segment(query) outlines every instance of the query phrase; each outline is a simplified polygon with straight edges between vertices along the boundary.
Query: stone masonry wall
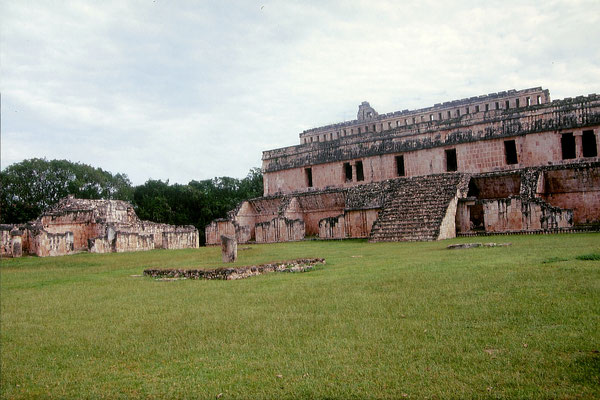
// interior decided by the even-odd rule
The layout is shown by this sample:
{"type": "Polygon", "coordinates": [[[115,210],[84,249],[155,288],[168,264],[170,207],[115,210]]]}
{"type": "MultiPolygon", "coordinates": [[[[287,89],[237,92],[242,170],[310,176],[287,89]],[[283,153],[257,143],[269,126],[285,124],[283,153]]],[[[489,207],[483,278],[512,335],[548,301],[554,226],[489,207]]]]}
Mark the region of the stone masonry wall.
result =
{"type": "MultiPolygon", "coordinates": [[[[99,253],[147,250],[157,248],[177,248],[198,247],[198,232],[193,226],[174,226],[146,221],[141,221],[136,215],[130,203],[116,200],[98,200],[78,199],[70,196],[61,200],[54,206],[42,214],[37,220],[20,226],[23,253],[41,256],[53,256],[70,254],[79,251],[87,251],[99,253]]],[[[8,235],[2,234],[2,252],[4,253],[8,245],[8,235]]]]}
{"type": "Polygon", "coordinates": [[[256,237],[256,243],[268,243],[292,241],[302,240],[305,236],[304,221],[300,220],[289,220],[286,218],[275,218],[268,222],[257,223],[255,227],[256,237]]]}
{"type": "MultiPolygon", "coordinates": [[[[590,160],[583,156],[581,131],[592,130],[597,138],[600,131],[600,96],[592,96],[550,103],[546,105],[509,110],[492,118],[474,121],[468,118],[446,123],[427,122],[409,130],[403,128],[322,143],[314,143],[263,152],[264,185],[265,195],[303,191],[309,190],[305,176],[305,169],[311,167],[313,188],[318,189],[333,187],[345,188],[359,184],[386,180],[397,176],[396,156],[400,155],[404,157],[405,176],[419,176],[446,172],[446,150],[456,150],[457,172],[477,173],[553,164],[572,163],[573,159],[563,160],[561,149],[561,135],[566,132],[575,134],[576,160],[590,160]],[[509,164],[504,144],[507,140],[515,142],[517,164],[509,164]],[[364,181],[357,181],[356,165],[359,160],[363,165],[364,181]],[[350,163],[354,172],[351,180],[346,180],[344,163],[350,163]]],[[[596,139],[596,154],[600,154],[600,140],[596,139]]],[[[591,159],[599,160],[597,156],[591,159]]]]}

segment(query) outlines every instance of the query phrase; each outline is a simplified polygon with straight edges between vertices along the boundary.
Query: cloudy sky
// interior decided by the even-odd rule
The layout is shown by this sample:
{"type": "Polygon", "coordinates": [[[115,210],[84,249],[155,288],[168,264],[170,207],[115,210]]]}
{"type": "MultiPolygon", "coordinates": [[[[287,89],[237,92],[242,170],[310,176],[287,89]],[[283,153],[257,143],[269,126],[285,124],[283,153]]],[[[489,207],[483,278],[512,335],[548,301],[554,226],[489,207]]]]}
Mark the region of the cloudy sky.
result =
{"type": "Polygon", "coordinates": [[[1,168],[28,158],[67,159],[126,174],[138,185],[151,178],[181,183],[220,176],[244,177],[250,168],[261,165],[261,151],[299,143],[298,134],[305,129],[355,118],[359,102],[367,100],[380,113],[424,107],[440,102],[498,91],[539,86],[550,89],[552,99],[600,93],[600,1],[429,1],[282,1],[165,1],[0,1],[1,168]]]}

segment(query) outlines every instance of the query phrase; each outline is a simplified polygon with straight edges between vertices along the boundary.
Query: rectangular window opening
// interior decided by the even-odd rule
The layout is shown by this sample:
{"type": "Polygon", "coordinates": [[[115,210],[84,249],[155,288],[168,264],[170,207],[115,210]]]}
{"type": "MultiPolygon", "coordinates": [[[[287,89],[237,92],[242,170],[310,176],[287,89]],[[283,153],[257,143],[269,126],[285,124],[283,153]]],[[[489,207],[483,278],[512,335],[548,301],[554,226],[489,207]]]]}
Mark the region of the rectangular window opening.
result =
{"type": "Polygon", "coordinates": [[[430,116],[429,120],[432,121],[434,120],[434,115],[432,114],[430,114],[430,116]]]}
{"type": "Polygon", "coordinates": [[[442,118],[442,113],[438,113],[438,120],[440,120],[441,122],[442,118]]]}
{"type": "Polygon", "coordinates": [[[344,163],[343,166],[344,170],[345,180],[347,182],[352,181],[352,167],[350,163],[344,163]]]}
{"type": "Polygon", "coordinates": [[[518,162],[517,153],[515,140],[506,140],[508,141],[504,141],[505,155],[506,164],[510,165],[519,163],[518,162]]]}
{"type": "Polygon", "coordinates": [[[460,110],[457,109],[456,112],[456,116],[459,117],[460,115],[460,110]]]}
{"type": "Polygon", "coordinates": [[[575,152],[575,139],[573,133],[563,133],[561,139],[562,159],[573,159],[576,157],[575,152]]]}
{"type": "Polygon", "coordinates": [[[306,168],[305,171],[306,181],[307,187],[313,187],[312,172],[312,168],[306,168]]]}
{"type": "Polygon", "coordinates": [[[495,109],[498,110],[500,109],[499,102],[495,102],[495,109]]]}
{"type": "Polygon", "coordinates": [[[520,107],[520,99],[516,98],[518,99],[515,99],[515,107],[518,108],[520,107]]]}
{"type": "Polygon", "coordinates": [[[397,176],[405,176],[405,171],[403,154],[395,157],[396,166],[397,176]]]}
{"type": "Polygon", "coordinates": [[[509,109],[510,108],[510,104],[509,100],[506,100],[505,103],[505,109],[509,109]]]}
{"type": "Polygon", "coordinates": [[[475,113],[479,113],[480,111],[480,107],[481,106],[477,105],[475,107],[475,113]]]}
{"type": "Polygon", "coordinates": [[[542,104],[541,100],[541,96],[539,94],[537,97],[537,103],[538,105],[542,104]]]}
{"type": "Polygon", "coordinates": [[[356,167],[356,177],[357,181],[364,181],[364,176],[363,165],[362,161],[357,161],[355,165],[356,167]]]}
{"type": "Polygon", "coordinates": [[[445,149],[446,167],[446,171],[450,172],[457,171],[457,158],[456,149],[447,149],[446,151],[445,149]]]}
{"type": "Polygon", "coordinates": [[[451,111],[447,111],[447,116],[449,120],[451,117],[451,111]]]}
{"type": "Polygon", "coordinates": [[[531,106],[531,99],[530,97],[526,97],[526,106],[529,106],[527,107],[531,106]]]}
{"type": "Polygon", "coordinates": [[[466,107],[465,112],[465,114],[469,114],[470,112],[470,108],[468,107],[466,107]]]}
{"type": "Polygon", "coordinates": [[[485,110],[486,112],[489,111],[489,104],[485,104],[485,110]]]}
{"type": "Polygon", "coordinates": [[[589,130],[587,131],[583,131],[582,138],[582,143],[583,157],[597,157],[597,146],[596,137],[593,130],[589,130]]]}

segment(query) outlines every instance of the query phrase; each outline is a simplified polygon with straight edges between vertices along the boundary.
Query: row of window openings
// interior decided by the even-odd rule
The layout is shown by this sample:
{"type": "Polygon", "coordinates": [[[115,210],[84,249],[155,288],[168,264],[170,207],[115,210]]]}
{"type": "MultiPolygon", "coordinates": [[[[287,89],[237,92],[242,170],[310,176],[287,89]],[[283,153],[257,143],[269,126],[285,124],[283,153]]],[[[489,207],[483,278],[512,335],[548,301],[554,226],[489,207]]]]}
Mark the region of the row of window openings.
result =
{"type": "MultiPolygon", "coordinates": [[[[516,144],[514,140],[504,141],[505,157],[506,164],[512,165],[518,163],[516,144]]],[[[456,149],[447,149],[445,151],[446,171],[451,172],[457,171],[457,158],[456,149]]],[[[404,157],[403,155],[395,156],[396,176],[401,177],[406,175],[404,157]]],[[[343,166],[345,182],[349,182],[353,180],[353,168],[351,163],[344,163],[343,166]]],[[[356,181],[364,181],[364,173],[362,161],[358,161],[354,164],[356,172],[356,181]]],[[[307,187],[313,187],[312,174],[312,168],[306,168],[305,170],[307,187]]]]}
{"type": "MultiPolygon", "coordinates": [[[[328,134],[324,134],[321,140],[321,136],[311,137],[309,139],[305,139],[305,144],[308,140],[312,143],[314,137],[316,142],[320,141],[333,140],[334,138],[334,132],[328,134]]],[[[335,132],[335,139],[346,136],[348,131],[344,128],[340,137],[340,132],[335,132]]],[[[531,98],[526,96],[526,106],[531,106],[531,98]]],[[[520,108],[520,99],[516,98],[515,101],[515,107],[520,108]]],[[[510,101],[506,100],[504,109],[510,109],[510,101]]],[[[460,109],[455,110],[455,117],[460,117],[461,113],[460,109]]],[[[476,105],[474,110],[475,114],[480,112],[480,106],[476,105]]],[[[411,125],[410,119],[405,119],[404,122],[405,126],[411,125]]],[[[429,114],[429,121],[435,121],[434,114],[429,114]]],[[[485,104],[484,108],[486,112],[490,110],[490,104],[485,104]]],[[[500,110],[500,102],[495,102],[495,109],[500,110]]],[[[447,110],[447,118],[452,119],[452,112],[447,110]]],[[[537,105],[541,104],[541,96],[537,95],[537,105]]],[[[465,107],[465,114],[470,114],[470,107],[465,107]]],[[[417,117],[412,117],[412,124],[416,124],[417,120],[417,117]]],[[[357,130],[358,134],[362,134],[362,127],[358,127],[357,130]]],[[[376,132],[376,124],[372,124],[372,131],[376,132]]],[[[420,118],[421,122],[425,122],[425,116],[421,115],[420,118]]],[[[438,120],[442,120],[442,113],[438,113],[438,120]]],[[[392,129],[392,122],[388,122],[388,129],[392,129]]],[[[369,131],[368,124],[364,128],[365,133],[369,131]]],[[[354,128],[350,128],[350,134],[354,135],[354,128]]],[[[400,127],[400,121],[396,121],[396,127],[400,127]]],[[[380,130],[383,130],[383,122],[380,125],[380,130]]]]}
{"type": "MultiPolygon", "coordinates": [[[[595,134],[592,130],[587,131],[583,131],[582,136],[582,149],[583,157],[597,157],[597,146],[595,134]]],[[[576,151],[575,138],[573,133],[565,133],[561,135],[561,143],[562,159],[572,159],[576,158],[576,151]]]]}

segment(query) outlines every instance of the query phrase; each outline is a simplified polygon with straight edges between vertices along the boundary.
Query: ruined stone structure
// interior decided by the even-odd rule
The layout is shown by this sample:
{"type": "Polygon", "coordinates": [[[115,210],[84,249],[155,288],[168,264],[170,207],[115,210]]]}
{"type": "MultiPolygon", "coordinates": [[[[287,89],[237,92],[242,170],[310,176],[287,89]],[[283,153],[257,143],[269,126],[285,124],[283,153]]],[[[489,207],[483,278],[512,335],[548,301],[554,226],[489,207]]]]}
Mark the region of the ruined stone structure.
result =
{"type": "Polygon", "coordinates": [[[77,199],[69,196],[41,215],[37,220],[19,226],[9,225],[0,225],[1,245],[1,255],[17,257],[23,253],[41,256],[54,256],[70,254],[75,252],[86,251],[97,253],[136,251],[148,250],[160,248],[169,249],[194,248],[199,246],[199,232],[192,226],[175,226],[139,220],[131,204],[118,200],[97,200],[77,199]]]}
{"type": "Polygon", "coordinates": [[[551,101],[549,91],[540,88],[513,90],[448,102],[417,110],[378,114],[367,101],[360,104],[356,120],[310,129],[299,134],[301,144],[263,152],[264,197],[242,202],[224,219],[214,221],[206,227],[207,244],[219,244],[220,234],[235,235],[239,242],[279,242],[314,237],[323,239],[346,238],[368,238],[372,241],[433,240],[480,232],[526,232],[566,230],[597,225],[600,220],[600,164],[598,135],[600,131],[600,96],[590,95],[551,101]]]}

